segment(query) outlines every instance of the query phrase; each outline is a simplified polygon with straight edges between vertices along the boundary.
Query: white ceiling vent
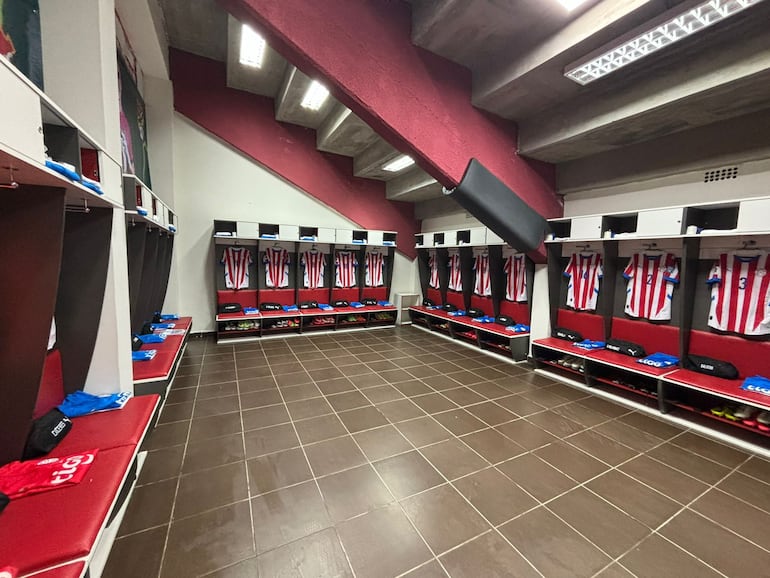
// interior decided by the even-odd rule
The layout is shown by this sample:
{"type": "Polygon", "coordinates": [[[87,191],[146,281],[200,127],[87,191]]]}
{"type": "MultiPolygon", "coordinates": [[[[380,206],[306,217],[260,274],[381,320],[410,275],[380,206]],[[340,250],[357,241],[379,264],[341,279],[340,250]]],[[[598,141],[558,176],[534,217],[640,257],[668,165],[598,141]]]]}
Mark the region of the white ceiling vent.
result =
{"type": "Polygon", "coordinates": [[[707,183],[732,179],[736,179],[738,176],[738,166],[731,167],[728,167],[706,171],[704,173],[704,183],[707,183]]]}

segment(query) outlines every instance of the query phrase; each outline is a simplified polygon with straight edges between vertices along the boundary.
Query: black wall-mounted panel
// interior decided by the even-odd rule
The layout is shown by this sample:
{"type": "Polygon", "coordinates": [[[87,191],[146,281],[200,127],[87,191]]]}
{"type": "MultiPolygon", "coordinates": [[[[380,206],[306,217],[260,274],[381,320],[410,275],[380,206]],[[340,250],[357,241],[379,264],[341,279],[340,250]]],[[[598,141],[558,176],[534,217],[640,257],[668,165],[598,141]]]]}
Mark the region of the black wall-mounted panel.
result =
{"type": "Polygon", "coordinates": [[[137,309],[142,277],[145,246],[147,235],[146,225],[143,222],[138,224],[129,224],[127,227],[127,250],[129,291],[130,309],[133,328],[133,321],[138,315],[137,309]]]}
{"type": "Polygon", "coordinates": [[[155,266],[158,254],[159,240],[159,233],[158,229],[148,229],[146,232],[145,247],[142,268],[142,275],[137,302],[137,306],[135,314],[132,319],[132,332],[138,332],[146,321],[150,321],[152,305],[153,289],[153,280],[155,273],[155,266]]]}
{"type": "Polygon", "coordinates": [[[477,159],[471,159],[462,180],[451,194],[452,198],[512,247],[525,252],[533,251],[539,248],[544,238],[547,225],[546,220],[534,210],[513,191],[488,170],[477,159]]]}

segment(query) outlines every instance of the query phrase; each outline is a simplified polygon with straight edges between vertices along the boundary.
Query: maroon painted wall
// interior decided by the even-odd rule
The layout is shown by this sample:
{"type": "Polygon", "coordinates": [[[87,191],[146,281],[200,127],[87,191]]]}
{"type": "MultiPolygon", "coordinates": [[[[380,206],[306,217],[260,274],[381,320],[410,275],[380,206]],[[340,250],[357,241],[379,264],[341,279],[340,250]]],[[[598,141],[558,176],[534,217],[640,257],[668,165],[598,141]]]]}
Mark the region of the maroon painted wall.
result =
{"type": "MultiPolygon", "coordinates": [[[[170,53],[171,76],[174,90],[174,106],[177,111],[210,132],[365,229],[397,231],[399,250],[410,258],[415,258],[414,234],[419,231],[419,224],[414,217],[413,203],[390,201],[385,197],[385,183],[353,176],[352,158],[317,151],[315,131],[293,125],[275,121],[273,100],[226,87],[226,67],[223,63],[172,49],[170,53]]],[[[302,224],[312,225],[312,218],[305,218],[302,224]]]]}
{"type": "Polygon", "coordinates": [[[398,149],[413,156],[420,166],[445,186],[453,187],[460,181],[470,159],[475,157],[539,213],[547,218],[562,216],[563,206],[555,193],[554,166],[517,157],[517,132],[514,124],[474,108],[471,101],[471,75],[467,69],[411,44],[411,9],[403,0],[219,0],[222,5],[239,19],[253,24],[266,35],[270,44],[305,73],[324,80],[334,96],[364,120],[382,137],[398,149]]]}

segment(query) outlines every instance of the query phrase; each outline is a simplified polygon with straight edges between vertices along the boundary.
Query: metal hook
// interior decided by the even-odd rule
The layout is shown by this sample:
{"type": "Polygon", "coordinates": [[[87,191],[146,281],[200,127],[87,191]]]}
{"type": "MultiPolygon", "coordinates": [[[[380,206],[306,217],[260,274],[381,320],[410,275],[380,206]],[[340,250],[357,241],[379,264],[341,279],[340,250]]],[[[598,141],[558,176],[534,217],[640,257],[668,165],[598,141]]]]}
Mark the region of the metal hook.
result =
{"type": "Polygon", "coordinates": [[[14,190],[18,189],[20,185],[14,179],[13,173],[14,169],[12,166],[4,167],[9,170],[9,183],[5,184],[0,184],[0,188],[14,190]]]}

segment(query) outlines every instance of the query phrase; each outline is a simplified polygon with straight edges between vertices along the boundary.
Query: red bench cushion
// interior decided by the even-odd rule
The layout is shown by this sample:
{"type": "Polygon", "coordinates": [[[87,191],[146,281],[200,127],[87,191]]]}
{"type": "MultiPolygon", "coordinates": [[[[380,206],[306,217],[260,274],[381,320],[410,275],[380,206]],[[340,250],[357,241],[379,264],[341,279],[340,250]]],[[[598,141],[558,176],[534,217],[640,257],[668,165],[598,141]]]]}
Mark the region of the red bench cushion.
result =
{"type": "Polygon", "coordinates": [[[73,418],[73,426],[71,430],[58,446],[49,454],[53,457],[60,457],[96,448],[103,450],[125,446],[135,446],[139,444],[153,415],[159,399],[157,394],[132,397],[122,410],[96,413],[89,415],[73,418]]]}
{"type": "Polygon", "coordinates": [[[120,447],[99,452],[84,479],[76,485],[14,500],[5,509],[0,517],[0,560],[18,569],[21,575],[86,556],[93,546],[99,532],[109,513],[126,471],[134,457],[134,447],[120,447]]]}
{"type": "Polygon", "coordinates": [[[259,292],[259,303],[277,303],[281,305],[289,305],[296,304],[295,299],[295,289],[264,289],[259,292]]]}
{"type": "Polygon", "coordinates": [[[388,287],[364,287],[362,290],[362,299],[367,298],[373,298],[379,301],[384,301],[388,299],[389,289],[388,287]]]}
{"type": "MultiPolygon", "coordinates": [[[[156,356],[153,359],[145,361],[134,361],[132,365],[133,367],[133,377],[135,382],[149,380],[158,380],[167,378],[173,367],[176,356],[176,351],[165,351],[158,349],[156,356]]],[[[151,349],[150,347],[144,346],[143,348],[151,349]]]]}
{"type": "Polygon", "coordinates": [[[529,324],[529,309],[527,303],[519,303],[503,300],[500,304],[500,315],[506,315],[514,319],[516,323],[529,324]]]}
{"type": "Polygon", "coordinates": [[[753,341],[734,335],[723,335],[704,331],[692,330],[690,337],[690,345],[689,350],[691,354],[705,356],[730,362],[738,369],[740,377],[744,378],[753,375],[762,375],[770,378],[770,342],[753,341]]]}
{"type": "Polygon", "coordinates": [[[641,345],[647,354],[661,352],[679,356],[679,327],[668,325],[660,325],[642,321],[630,320],[623,318],[613,318],[612,322],[611,335],[614,338],[629,341],[641,345]]]}
{"type": "Polygon", "coordinates": [[[298,304],[304,301],[315,301],[322,304],[329,304],[330,296],[330,290],[327,288],[320,288],[316,289],[298,289],[297,304],[298,304]]]}
{"type": "Polygon", "coordinates": [[[441,304],[443,303],[440,291],[434,288],[428,288],[426,293],[425,298],[429,299],[436,304],[441,304]]]}
{"type": "Polygon", "coordinates": [[[461,310],[465,309],[464,300],[463,294],[461,292],[447,291],[446,303],[454,305],[461,310]]]}
{"type": "Polygon", "coordinates": [[[566,328],[579,332],[584,338],[599,341],[604,341],[604,330],[603,319],[599,315],[563,309],[559,309],[555,326],[566,328]]]}
{"type": "Polygon", "coordinates": [[[493,302],[491,297],[485,297],[479,296],[475,294],[471,296],[470,305],[473,308],[479,309],[484,312],[485,315],[490,316],[494,316],[494,309],[493,302]]]}
{"type": "Polygon", "coordinates": [[[33,578],[79,578],[83,573],[86,562],[80,561],[61,566],[35,574],[33,578]]]}
{"type": "Polygon", "coordinates": [[[257,290],[217,290],[217,301],[218,305],[226,303],[239,303],[242,308],[257,306],[257,290]]]}
{"type": "Polygon", "coordinates": [[[592,352],[591,358],[601,361],[623,368],[653,376],[659,376],[670,372],[677,367],[657,368],[639,363],[636,358],[612,351],[606,350],[596,350],[592,352]]]}
{"type": "Polygon", "coordinates": [[[355,302],[359,301],[359,296],[360,292],[358,287],[351,288],[333,288],[332,291],[331,301],[344,300],[350,302],[355,302]]]}

